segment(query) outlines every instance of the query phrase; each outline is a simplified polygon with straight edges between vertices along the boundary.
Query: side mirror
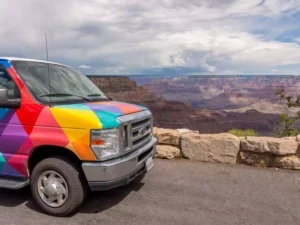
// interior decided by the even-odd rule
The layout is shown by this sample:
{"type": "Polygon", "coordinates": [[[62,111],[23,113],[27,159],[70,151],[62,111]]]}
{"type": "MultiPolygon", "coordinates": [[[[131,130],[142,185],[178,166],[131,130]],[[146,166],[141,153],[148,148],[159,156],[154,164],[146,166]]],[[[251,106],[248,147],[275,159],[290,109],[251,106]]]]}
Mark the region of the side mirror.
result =
{"type": "Polygon", "coordinates": [[[21,104],[21,99],[19,98],[13,99],[9,99],[8,96],[8,89],[0,89],[0,108],[19,108],[21,104]]]}

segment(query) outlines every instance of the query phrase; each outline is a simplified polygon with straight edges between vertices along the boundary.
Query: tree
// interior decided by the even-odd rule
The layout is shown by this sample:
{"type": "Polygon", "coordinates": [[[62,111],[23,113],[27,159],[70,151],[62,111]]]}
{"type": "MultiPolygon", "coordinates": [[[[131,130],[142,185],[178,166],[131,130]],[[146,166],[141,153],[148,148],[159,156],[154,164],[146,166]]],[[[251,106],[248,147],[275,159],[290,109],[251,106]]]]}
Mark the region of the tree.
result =
{"type": "Polygon", "coordinates": [[[280,137],[289,136],[295,136],[297,135],[297,131],[294,125],[297,119],[292,117],[290,117],[286,114],[279,114],[280,118],[278,122],[277,121],[276,131],[276,135],[280,137]]]}
{"type": "MultiPolygon", "coordinates": [[[[276,134],[276,135],[281,137],[286,136],[294,136],[298,134],[298,132],[295,126],[296,121],[300,119],[300,110],[295,117],[291,117],[286,114],[282,114],[278,115],[280,116],[278,123],[277,121],[276,134]]],[[[277,89],[274,94],[280,96],[280,99],[284,101],[288,108],[300,108],[300,95],[297,95],[294,99],[292,96],[286,95],[285,90],[283,89],[277,89]]]]}

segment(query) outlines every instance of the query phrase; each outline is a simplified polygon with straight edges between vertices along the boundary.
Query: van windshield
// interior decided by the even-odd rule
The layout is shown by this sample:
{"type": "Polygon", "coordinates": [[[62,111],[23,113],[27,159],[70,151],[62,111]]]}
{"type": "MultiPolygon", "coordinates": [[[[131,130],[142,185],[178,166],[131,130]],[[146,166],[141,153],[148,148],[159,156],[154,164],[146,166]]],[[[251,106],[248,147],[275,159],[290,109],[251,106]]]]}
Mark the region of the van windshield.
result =
{"type": "Polygon", "coordinates": [[[70,101],[75,102],[90,101],[105,100],[110,99],[104,95],[104,94],[90,79],[78,71],[70,67],[49,63],[49,77],[48,74],[48,63],[41,62],[27,61],[11,61],[12,65],[33,96],[39,101],[46,103],[65,103],[70,101]]]}

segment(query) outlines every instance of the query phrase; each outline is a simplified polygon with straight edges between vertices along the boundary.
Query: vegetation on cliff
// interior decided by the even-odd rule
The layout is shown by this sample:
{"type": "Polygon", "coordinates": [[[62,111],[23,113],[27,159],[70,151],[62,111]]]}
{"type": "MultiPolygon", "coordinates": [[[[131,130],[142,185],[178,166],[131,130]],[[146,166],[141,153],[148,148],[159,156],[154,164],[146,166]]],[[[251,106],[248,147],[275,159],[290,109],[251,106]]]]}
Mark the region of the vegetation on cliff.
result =
{"type": "MultiPolygon", "coordinates": [[[[280,137],[289,136],[295,136],[298,134],[298,130],[295,127],[295,123],[300,120],[300,111],[298,111],[296,116],[290,116],[286,114],[280,114],[280,117],[277,123],[275,135],[280,137]]],[[[278,89],[275,91],[275,95],[279,96],[282,101],[284,101],[285,105],[289,108],[300,108],[300,94],[295,97],[291,96],[292,95],[287,95],[284,89],[278,89]]]]}
{"type": "Polygon", "coordinates": [[[231,129],[227,132],[229,133],[236,136],[240,137],[253,136],[258,136],[257,132],[251,129],[242,130],[240,129],[231,129]]]}

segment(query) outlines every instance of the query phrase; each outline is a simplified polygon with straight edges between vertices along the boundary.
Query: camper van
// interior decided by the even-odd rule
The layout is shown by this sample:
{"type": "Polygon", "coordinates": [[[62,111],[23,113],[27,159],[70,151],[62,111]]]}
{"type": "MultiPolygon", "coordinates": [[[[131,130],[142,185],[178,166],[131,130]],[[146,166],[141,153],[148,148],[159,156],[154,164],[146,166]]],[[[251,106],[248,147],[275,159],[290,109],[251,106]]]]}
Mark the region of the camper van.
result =
{"type": "Polygon", "coordinates": [[[108,97],[86,76],[72,67],[56,63],[45,61],[20,58],[0,57],[0,188],[17,189],[30,185],[33,200],[39,208],[48,214],[56,216],[66,216],[75,212],[82,204],[88,192],[106,190],[125,185],[153,168],[154,164],[153,158],[155,154],[157,140],[152,134],[153,120],[151,112],[146,107],[112,100],[108,97]]]}

